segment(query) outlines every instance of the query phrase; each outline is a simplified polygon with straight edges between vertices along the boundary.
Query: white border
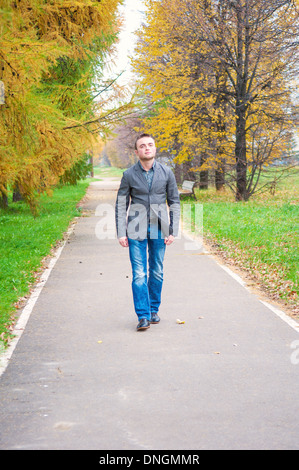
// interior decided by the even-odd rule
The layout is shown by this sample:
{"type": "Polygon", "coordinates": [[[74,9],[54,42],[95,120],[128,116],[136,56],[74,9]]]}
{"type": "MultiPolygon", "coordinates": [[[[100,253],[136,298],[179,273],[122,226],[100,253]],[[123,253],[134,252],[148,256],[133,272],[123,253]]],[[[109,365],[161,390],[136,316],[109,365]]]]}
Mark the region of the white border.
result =
{"type": "MultiPolygon", "coordinates": [[[[260,302],[273,312],[298,333],[299,333],[299,322],[293,319],[286,313],[269,303],[258,298],[258,296],[252,292],[246,283],[239,275],[234,272],[224,264],[221,263],[206,247],[202,238],[200,242],[201,243],[201,247],[204,253],[212,257],[215,262],[234,279],[243,287],[249,292],[256,296],[260,302]]],[[[196,237],[194,237],[194,234],[190,234],[190,232],[184,230],[184,227],[182,227],[182,232],[185,238],[192,240],[196,243],[196,237]]]]}
{"type": "MultiPolygon", "coordinates": [[[[299,333],[299,323],[291,318],[291,317],[281,310],[275,307],[269,303],[260,299],[258,299],[259,301],[278,316],[285,322],[299,333]]],[[[247,290],[251,292],[246,283],[241,277],[232,271],[228,267],[223,265],[219,262],[217,260],[214,256],[213,258],[219,266],[223,269],[240,284],[247,290]]],[[[257,294],[252,294],[255,295],[257,294]]]]}
{"type": "Polygon", "coordinates": [[[72,225],[64,235],[64,240],[60,246],[55,250],[53,257],[51,257],[49,264],[43,272],[39,280],[29,298],[19,317],[17,322],[12,333],[15,336],[7,348],[2,355],[0,352],[0,378],[2,374],[3,374],[7,367],[10,359],[19,340],[25,328],[33,309],[36,302],[51,273],[51,272],[60,256],[70,236],[74,230],[75,222],[72,222],[72,225]]]}

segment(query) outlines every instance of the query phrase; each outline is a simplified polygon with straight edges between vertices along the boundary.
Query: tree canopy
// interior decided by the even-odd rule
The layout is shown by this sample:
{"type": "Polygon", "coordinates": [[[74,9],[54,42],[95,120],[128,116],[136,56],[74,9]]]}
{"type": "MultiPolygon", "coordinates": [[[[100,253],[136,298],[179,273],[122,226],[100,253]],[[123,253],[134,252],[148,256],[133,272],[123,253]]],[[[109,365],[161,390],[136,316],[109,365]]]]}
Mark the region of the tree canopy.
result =
{"type": "Polygon", "coordinates": [[[261,171],[266,165],[287,154],[294,125],[294,107],[292,101],[293,85],[298,72],[298,3],[291,0],[235,0],[230,2],[222,0],[147,0],[146,20],[139,34],[136,56],[133,60],[134,69],[139,78],[140,90],[146,100],[151,102],[150,110],[144,121],[145,127],[158,138],[160,145],[172,155],[177,163],[190,162],[193,171],[213,169],[219,181],[230,185],[238,200],[247,200],[255,191],[261,171]]]}
{"type": "Polygon", "coordinates": [[[105,116],[112,113],[107,108],[107,99],[103,93],[110,85],[103,80],[102,75],[106,60],[113,48],[120,26],[117,10],[120,0],[80,0],[76,1],[54,0],[50,2],[43,0],[1,1],[0,77],[5,89],[5,104],[0,105],[0,200],[5,200],[8,186],[13,187],[17,186],[22,195],[29,203],[34,213],[36,209],[38,193],[49,190],[82,156],[92,145],[93,140],[98,138],[99,132],[107,132],[105,116]]]}

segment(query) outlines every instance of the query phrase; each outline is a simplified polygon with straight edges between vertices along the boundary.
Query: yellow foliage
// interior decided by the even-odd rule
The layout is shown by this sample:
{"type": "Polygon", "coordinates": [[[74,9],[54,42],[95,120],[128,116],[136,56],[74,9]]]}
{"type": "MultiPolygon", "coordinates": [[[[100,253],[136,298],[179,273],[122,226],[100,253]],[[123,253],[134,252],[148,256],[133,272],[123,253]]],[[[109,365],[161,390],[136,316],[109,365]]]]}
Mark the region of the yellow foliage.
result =
{"type": "Polygon", "coordinates": [[[72,61],[91,59],[97,52],[90,47],[94,41],[101,41],[102,51],[109,51],[112,42],[110,38],[114,35],[117,29],[116,10],[120,0],[87,0],[75,1],[53,0],[49,2],[42,0],[24,0],[14,2],[3,0],[0,9],[1,20],[0,27],[0,80],[5,84],[5,104],[0,106],[0,193],[5,192],[7,185],[17,185],[35,212],[36,193],[47,189],[58,182],[60,176],[75,163],[92,144],[92,136],[87,128],[81,125],[92,109],[92,105],[76,108],[73,98],[84,90],[85,78],[84,73],[74,85],[64,83],[58,84],[48,92],[43,88],[46,80],[55,78],[53,72],[61,59],[72,61]],[[73,128],[75,111],[79,117],[76,122],[81,124],[78,128],[73,128]]]}
{"type": "Polygon", "coordinates": [[[138,42],[132,64],[138,80],[140,92],[154,106],[144,119],[144,127],[156,136],[160,147],[176,157],[175,161],[181,163],[201,154],[205,153],[205,163],[200,169],[216,168],[225,161],[227,165],[236,165],[236,145],[238,110],[244,106],[247,159],[244,163],[259,165],[265,162],[269,163],[284,153],[290,137],[291,120],[286,118],[291,105],[291,92],[288,81],[289,68],[294,62],[294,48],[282,47],[283,54],[277,51],[274,32],[281,34],[281,40],[288,46],[298,27],[298,11],[290,5],[279,7],[270,16],[265,1],[249,2],[250,15],[243,20],[238,15],[245,15],[245,2],[239,0],[240,10],[234,7],[232,2],[217,2],[198,0],[146,0],[147,14],[145,23],[138,35],[138,42]],[[245,19],[253,39],[246,36],[245,19]],[[244,91],[240,94],[240,75],[244,83],[244,91]],[[267,36],[274,24],[273,36],[267,36]]]}

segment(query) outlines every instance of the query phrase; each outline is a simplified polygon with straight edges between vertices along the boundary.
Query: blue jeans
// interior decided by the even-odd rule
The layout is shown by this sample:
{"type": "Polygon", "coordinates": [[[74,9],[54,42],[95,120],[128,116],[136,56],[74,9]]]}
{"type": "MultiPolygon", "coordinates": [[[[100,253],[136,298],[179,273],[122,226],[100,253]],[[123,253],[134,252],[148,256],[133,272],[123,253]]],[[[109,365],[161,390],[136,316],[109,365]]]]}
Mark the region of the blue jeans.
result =
{"type": "Polygon", "coordinates": [[[132,288],[135,311],[139,319],[144,318],[150,320],[151,313],[158,312],[161,301],[161,295],[163,280],[163,263],[166,245],[159,229],[158,233],[158,237],[154,236],[150,237],[150,230],[148,230],[147,237],[143,240],[128,239],[129,247],[129,254],[132,267],[132,272],[133,276],[132,283],[132,288]],[[148,276],[147,273],[147,263],[148,265],[148,276]]]}

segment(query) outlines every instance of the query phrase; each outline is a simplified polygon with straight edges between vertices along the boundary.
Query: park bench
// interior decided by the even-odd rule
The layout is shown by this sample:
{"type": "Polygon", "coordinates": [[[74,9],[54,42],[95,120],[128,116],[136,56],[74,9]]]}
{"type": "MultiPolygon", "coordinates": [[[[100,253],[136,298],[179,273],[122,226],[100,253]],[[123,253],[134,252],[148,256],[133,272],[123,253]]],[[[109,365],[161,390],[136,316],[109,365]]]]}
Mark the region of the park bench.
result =
{"type": "Polygon", "coordinates": [[[185,180],[184,180],[182,184],[182,186],[179,190],[180,197],[183,196],[190,196],[196,199],[196,197],[194,191],[194,186],[196,182],[195,181],[185,180]]]}

